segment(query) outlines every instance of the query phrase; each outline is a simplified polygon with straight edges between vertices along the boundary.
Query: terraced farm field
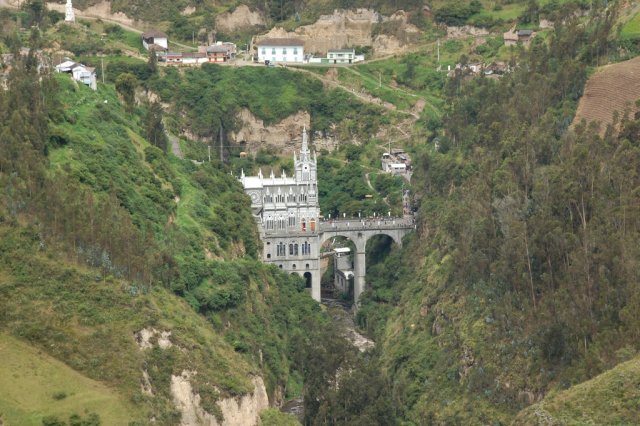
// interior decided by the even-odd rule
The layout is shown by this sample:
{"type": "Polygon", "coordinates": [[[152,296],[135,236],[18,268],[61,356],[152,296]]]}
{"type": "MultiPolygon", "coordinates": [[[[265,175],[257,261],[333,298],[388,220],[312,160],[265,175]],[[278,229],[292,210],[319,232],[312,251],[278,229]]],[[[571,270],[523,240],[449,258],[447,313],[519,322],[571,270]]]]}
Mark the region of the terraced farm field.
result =
{"type": "Polygon", "coordinates": [[[618,111],[620,115],[627,109],[634,114],[638,109],[635,105],[636,101],[640,99],[640,57],[626,61],[602,67],[587,81],[584,94],[579,103],[572,127],[583,119],[588,121],[596,121],[601,123],[601,133],[603,133],[607,125],[612,123],[614,111],[618,111]]]}

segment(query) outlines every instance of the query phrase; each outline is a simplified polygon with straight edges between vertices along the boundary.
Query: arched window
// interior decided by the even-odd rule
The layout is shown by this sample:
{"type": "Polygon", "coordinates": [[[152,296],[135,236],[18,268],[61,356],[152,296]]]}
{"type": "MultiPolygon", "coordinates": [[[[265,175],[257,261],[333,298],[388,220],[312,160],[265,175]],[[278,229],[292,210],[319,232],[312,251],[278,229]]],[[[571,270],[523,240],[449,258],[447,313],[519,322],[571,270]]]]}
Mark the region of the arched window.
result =
{"type": "Polygon", "coordinates": [[[291,243],[289,245],[289,254],[291,257],[294,253],[294,245],[295,244],[291,243]]]}
{"type": "Polygon", "coordinates": [[[298,249],[299,248],[298,243],[295,243],[294,246],[294,255],[297,256],[299,254],[298,249]]]}
{"type": "Polygon", "coordinates": [[[310,221],[310,228],[311,232],[315,232],[316,222],[314,218],[313,217],[310,221]]]}
{"type": "Polygon", "coordinates": [[[277,256],[285,256],[286,254],[286,246],[284,243],[280,242],[276,247],[277,247],[277,256]]]}
{"type": "Polygon", "coordinates": [[[301,229],[304,233],[306,230],[306,219],[303,218],[301,221],[301,229]]]}
{"type": "Polygon", "coordinates": [[[289,227],[295,227],[296,223],[296,219],[294,215],[292,214],[291,214],[288,219],[288,223],[289,227]]]}
{"type": "Polygon", "coordinates": [[[269,230],[273,230],[274,228],[274,221],[272,217],[271,216],[267,216],[266,221],[266,229],[269,230]]]}
{"type": "Polygon", "coordinates": [[[302,255],[309,255],[311,250],[310,251],[311,247],[309,243],[305,241],[305,242],[302,243],[302,255]]]}

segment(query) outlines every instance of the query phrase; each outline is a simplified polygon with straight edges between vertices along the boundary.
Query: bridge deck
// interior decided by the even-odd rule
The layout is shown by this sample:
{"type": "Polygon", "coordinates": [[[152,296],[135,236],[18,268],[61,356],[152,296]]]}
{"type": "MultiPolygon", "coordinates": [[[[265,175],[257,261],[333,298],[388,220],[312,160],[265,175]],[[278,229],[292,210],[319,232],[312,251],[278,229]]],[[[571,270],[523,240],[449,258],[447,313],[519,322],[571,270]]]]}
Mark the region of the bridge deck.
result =
{"type": "Polygon", "coordinates": [[[345,219],[337,220],[328,220],[319,223],[319,232],[355,231],[362,230],[367,231],[405,229],[414,229],[415,225],[413,217],[405,217],[403,218],[364,219],[355,219],[349,220],[345,219]]]}

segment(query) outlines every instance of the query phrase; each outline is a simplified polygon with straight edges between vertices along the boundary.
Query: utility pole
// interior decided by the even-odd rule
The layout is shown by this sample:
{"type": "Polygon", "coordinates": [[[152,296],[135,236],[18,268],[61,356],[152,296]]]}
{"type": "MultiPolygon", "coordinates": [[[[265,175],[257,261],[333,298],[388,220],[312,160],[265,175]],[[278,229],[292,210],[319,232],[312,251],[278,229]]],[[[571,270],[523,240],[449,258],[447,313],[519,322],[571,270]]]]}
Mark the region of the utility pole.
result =
{"type": "Polygon", "coordinates": [[[223,162],[224,162],[223,143],[223,134],[222,125],[220,125],[219,132],[220,151],[220,161],[223,162]]]}

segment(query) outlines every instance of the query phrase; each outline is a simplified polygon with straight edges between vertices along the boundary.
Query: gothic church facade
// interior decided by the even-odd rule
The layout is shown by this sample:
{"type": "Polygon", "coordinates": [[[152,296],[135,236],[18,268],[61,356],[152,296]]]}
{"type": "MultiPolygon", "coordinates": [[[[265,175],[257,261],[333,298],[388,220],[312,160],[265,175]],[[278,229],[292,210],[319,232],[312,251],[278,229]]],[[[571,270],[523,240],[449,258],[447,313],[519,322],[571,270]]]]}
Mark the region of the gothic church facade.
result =
{"type": "Polygon", "coordinates": [[[284,170],[278,178],[272,172],[266,178],[260,170],[257,176],[245,176],[243,171],[240,178],[246,193],[251,197],[251,208],[258,225],[261,240],[263,244],[262,257],[263,262],[274,264],[285,271],[298,274],[306,279],[307,287],[312,288],[312,297],[320,302],[320,264],[319,209],[317,179],[317,156],[309,150],[306,128],[303,132],[302,148],[297,156],[294,152],[294,176],[287,176],[284,170]]]}

